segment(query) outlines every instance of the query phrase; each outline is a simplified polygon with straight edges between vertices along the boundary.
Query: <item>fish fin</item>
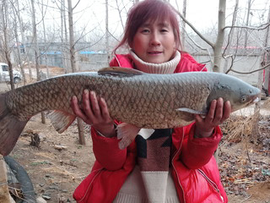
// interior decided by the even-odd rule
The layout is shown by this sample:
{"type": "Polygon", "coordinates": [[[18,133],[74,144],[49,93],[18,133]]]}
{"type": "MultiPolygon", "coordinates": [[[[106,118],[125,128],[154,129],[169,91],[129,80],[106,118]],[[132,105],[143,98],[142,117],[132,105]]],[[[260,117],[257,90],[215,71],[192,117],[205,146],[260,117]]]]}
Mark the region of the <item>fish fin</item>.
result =
{"type": "Polygon", "coordinates": [[[180,108],[176,109],[176,111],[180,111],[185,112],[192,114],[196,114],[205,115],[205,113],[200,111],[198,111],[188,108],[180,108]]]}
{"type": "Polygon", "coordinates": [[[138,75],[147,74],[135,69],[128,68],[116,67],[106,67],[108,68],[103,68],[98,71],[98,74],[101,75],[106,75],[122,77],[130,77],[138,75]]]}
{"type": "Polygon", "coordinates": [[[119,143],[119,147],[120,149],[124,149],[131,144],[136,137],[140,129],[140,128],[134,125],[125,123],[122,123],[117,126],[117,138],[120,139],[121,139],[119,143]]]}
{"type": "Polygon", "coordinates": [[[1,94],[0,97],[0,153],[4,156],[8,155],[11,152],[15,145],[19,137],[25,126],[28,121],[21,121],[15,116],[10,112],[5,102],[6,94],[1,94]]]}
{"type": "Polygon", "coordinates": [[[55,110],[48,114],[49,119],[50,119],[52,124],[58,133],[62,133],[63,132],[72,124],[76,117],[75,115],[69,114],[69,113],[57,110],[55,110]]]}

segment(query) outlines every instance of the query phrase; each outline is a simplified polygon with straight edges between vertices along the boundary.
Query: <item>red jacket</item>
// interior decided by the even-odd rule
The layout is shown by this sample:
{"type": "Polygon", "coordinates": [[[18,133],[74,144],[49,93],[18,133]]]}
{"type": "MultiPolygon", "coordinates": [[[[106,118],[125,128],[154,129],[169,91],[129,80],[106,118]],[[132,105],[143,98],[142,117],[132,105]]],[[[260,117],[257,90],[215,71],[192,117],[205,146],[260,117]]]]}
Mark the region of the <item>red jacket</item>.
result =
{"type": "MultiPolygon", "coordinates": [[[[171,170],[178,196],[181,203],[211,203],[228,202],[226,194],[220,180],[219,171],[215,160],[213,154],[217,147],[222,135],[220,128],[216,127],[214,134],[209,138],[200,138],[194,139],[194,123],[187,126],[179,128],[175,128],[172,137],[172,150],[173,154],[171,170]]],[[[76,189],[73,196],[79,203],[111,203],[114,199],[128,176],[132,171],[136,163],[136,143],[134,142],[124,150],[118,149],[118,142],[117,138],[107,138],[100,136],[92,127],[91,132],[93,143],[93,150],[96,160],[91,172],[76,189]]],[[[181,59],[175,71],[175,72],[206,71],[205,65],[199,64],[187,53],[181,53],[181,59]]],[[[117,66],[129,68],[133,68],[133,63],[130,55],[118,55],[111,61],[110,66],[117,66]]]]}

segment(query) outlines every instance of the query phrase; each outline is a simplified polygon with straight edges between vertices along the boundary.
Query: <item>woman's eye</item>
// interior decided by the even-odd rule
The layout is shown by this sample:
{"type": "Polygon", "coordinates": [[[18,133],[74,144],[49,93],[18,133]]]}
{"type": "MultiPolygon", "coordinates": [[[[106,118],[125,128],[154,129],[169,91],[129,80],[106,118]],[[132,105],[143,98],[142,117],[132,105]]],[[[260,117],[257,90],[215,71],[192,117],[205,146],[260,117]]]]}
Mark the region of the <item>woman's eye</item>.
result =
{"type": "Polygon", "coordinates": [[[142,29],[141,32],[144,33],[149,33],[151,31],[147,29],[142,29]]]}
{"type": "Polygon", "coordinates": [[[168,32],[168,30],[166,29],[161,29],[161,32],[168,32]]]}

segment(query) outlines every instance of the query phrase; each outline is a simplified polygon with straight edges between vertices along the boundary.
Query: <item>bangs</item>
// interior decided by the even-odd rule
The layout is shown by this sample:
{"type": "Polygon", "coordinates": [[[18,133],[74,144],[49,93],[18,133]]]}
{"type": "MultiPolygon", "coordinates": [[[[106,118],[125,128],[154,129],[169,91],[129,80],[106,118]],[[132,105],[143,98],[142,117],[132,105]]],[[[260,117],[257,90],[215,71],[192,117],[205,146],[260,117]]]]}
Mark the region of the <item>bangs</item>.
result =
{"type": "Polygon", "coordinates": [[[129,11],[128,18],[126,22],[125,33],[124,37],[116,49],[125,43],[127,43],[130,47],[131,45],[134,37],[137,31],[141,26],[147,22],[152,23],[156,22],[157,21],[170,23],[174,33],[176,43],[179,48],[181,47],[180,34],[179,24],[177,18],[176,11],[169,3],[159,0],[145,0],[140,2],[129,11]]]}

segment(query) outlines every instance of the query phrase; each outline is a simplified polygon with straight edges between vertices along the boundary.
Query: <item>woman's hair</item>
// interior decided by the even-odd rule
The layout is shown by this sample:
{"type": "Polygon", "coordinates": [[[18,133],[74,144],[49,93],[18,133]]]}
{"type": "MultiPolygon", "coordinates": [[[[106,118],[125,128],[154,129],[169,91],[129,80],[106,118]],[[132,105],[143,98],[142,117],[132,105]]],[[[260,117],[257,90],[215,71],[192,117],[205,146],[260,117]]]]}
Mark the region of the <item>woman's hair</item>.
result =
{"type": "Polygon", "coordinates": [[[116,47],[113,52],[115,53],[118,48],[127,43],[130,46],[137,31],[143,24],[149,20],[151,22],[162,20],[162,21],[167,20],[168,20],[171,25],[172,26],[176,44],[176,49],[180,49],[181,45],[180,34],[180,30],[175,9],[168,3],[165,2],[161,0],[145,0],[138,3],[132,7],[128,14],[124,35],[122,39],[118,45],[116,47]]]}

